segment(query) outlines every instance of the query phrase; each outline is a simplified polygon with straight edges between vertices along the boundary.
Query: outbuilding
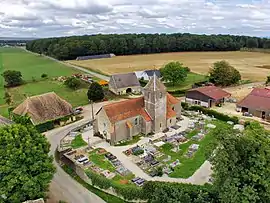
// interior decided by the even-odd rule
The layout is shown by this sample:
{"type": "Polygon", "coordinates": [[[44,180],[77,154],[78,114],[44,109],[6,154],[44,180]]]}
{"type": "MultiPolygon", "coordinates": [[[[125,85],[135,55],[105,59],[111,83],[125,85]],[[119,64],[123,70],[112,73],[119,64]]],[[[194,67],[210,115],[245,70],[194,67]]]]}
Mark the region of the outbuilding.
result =
{"type": "Polygon", "coordinates": [[[220,105],[224,103],[225,99],[231,96],[231,94],[218,87],[214,86],[205,86],[203,87],[195,88],[190,90],[186,92],[186,97],[185,101],[190,104],[193,105],[199,105],[205,107],[210,108],[214,106],[220,105]]]}

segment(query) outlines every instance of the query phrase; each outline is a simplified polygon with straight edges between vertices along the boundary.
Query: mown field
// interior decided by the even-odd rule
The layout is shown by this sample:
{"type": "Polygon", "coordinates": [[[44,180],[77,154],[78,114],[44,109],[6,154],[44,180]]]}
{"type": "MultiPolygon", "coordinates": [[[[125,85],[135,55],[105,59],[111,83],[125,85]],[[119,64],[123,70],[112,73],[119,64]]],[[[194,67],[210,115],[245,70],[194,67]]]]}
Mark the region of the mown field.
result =
{"type": "Polygon", "coordinates": [[[156,54],[142,55],[120,56],[108,59],[101,59],[81,61],[68,61],[69,63],[81,66],[87,68],[103,72],[110,75],[116,73],[127,72],[157,68],[159,68],[163,66],[167,63],[171,61],[179,61],[190,68],[192,72],[198,73],[204,75],[208,73],[209,69],[213,63],[219,60],[226,60],[236,68],[239,70],[244,80],[259,81],[265,81],[266,76],[270,74],[270,69],[264,67],[269,67],[270,63],[270,55],[268,54],[256,52],[244,52],[236,51],[234,52],[186,52],[172,53],[156,54]]]}
{"type": "MultiPolygon", "coordinates": [[[[23,50],[18,48],[0,48],[0,73],[6,70],[16,70],[21,72],[25,84],[18,87],[5,89],[11,94],[12,100],[12,106],[14,107],[21,103],[26,97],[45,93],[54,91],[57,94],[68,101],[74,106],[78,106],[80,105],[87,104],[87,99],[86,95],[87,89],[83,88],[76,91],[71,90],[65,87],[62,82],[57,82],[54,78],[61,76],[70,76],[75,73],[78,73],[79,71],[58,63],[38,55],[34,55],[23,50]],[[48,75],[48,79],[42,79],[41,76],[43,73],[48,75]]],[[[8,106],[3,98],[5,90],[4,85],[3,77],[0,77],[0,114],[7,116],[7,112],[8,106]]]]}

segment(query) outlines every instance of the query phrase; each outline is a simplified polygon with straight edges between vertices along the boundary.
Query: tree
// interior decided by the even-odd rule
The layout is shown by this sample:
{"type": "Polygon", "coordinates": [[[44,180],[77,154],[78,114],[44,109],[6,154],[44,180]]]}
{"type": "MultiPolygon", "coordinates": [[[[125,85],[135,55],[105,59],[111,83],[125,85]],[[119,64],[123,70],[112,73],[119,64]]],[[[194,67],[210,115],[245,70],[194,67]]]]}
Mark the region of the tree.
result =
{"type": "Polygon", "coordinates": [[[247,41],[247,47],[250,48],[258,48],[258,40],[255,38],[249,38],[247,41]]]}
{"type": "Polygon", "coordinates": [[[94,102],[97,101],[102,100],[104,97],[104,92],[102,86],[96,82],[93,82],[90,86],[88,91],[87,94],[89,100],[94,102]]]}
{"type": "Polygon", "coordinates": [[[21,85],[23,83],[22,76],[21,72],[19,71],[12,70],[9,70],[5,71],[2,75],[4,78],[7,84],[6,86],[9,87],[13,87],[21,85]]]}
{"type": "Polygon", "coordinates": [[[6,91],[5,90],[5,94],[4,97],[5,101],[9,106],[11,104],[12,100],[11,99],[11,95],[6,91]]]}
{"type": "Polygon", "coordinates": [[[162,77],[163,80],[169,82],[173,84],[171,85],[175,85],[178,84],[182,82],[186,79],[187,75],[187,73],[188,69],[185,67],[179,62],[171,62],[167,64],[162,68],[160,70],[162,77]]]}
{"type": "Polygon", "coordinates": [[[270,76],[267,76],[266,83],[264,84],[268,85],[270,82],[270,76]]]}
{"type": "Polygon", "coordinates": [[[219,62],[215,62],[212,69],[210,69],[209,74],[209,81],[215,84],[215,85],[228,86],[233,84],[237,84],[241,79],[241,77],[240,72],[230,65],[228,62],[224,61],[217,61],[219,62]]]}
{"type": "Polygon", "coordinates": [[[48,78],[48,75],[44,73],[41,75],[41,78],[48,78]]]}
{"type": "Polygon", "coordinates": [[[0,128],[0,133],[0,201],[3,196],[5,197],[5,202],[12,202],[17,203],[45,197],[51,180],[55,171],[53,164],[53,158],[48,155],[50,149],[50,145],[45,137],[37,132],[37,130],[31,125],[24,126],[20,124],[16,124],[11,126],[0,128]]]}
{"type": "Polygon", "coordinates": [[[64,83],[66,86],[74,90],[78,89],[81,85],[82,84],[80,79],[73,77],[69,77],[64,83]]]}
{"type": "Polygon", "coordinates": [[[215,133],[219,147],[215,149],[215,154],[212,158],[213,170],[214,187],[219,194],[220,199],[222,203],[257,202],[257,203],[270,202],[270,157],[270,133],[263,128],[259,123],[250,123],[243,135],[239,135],[239,132],[234,131],[231,127],[217,129],[215,133]]]}
{"type": "Polygon", "coordinates": [[[269,39],[265,41],[263,47],[265,49],[270,49],[270,39],[269,39]]]}

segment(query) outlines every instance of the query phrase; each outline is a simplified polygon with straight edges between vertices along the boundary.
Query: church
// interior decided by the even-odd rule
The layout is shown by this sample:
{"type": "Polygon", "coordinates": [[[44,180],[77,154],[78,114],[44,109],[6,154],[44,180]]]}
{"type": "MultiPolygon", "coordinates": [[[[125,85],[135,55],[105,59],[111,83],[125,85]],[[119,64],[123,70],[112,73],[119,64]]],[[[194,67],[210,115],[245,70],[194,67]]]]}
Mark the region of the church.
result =
{"type": "Polygon", "coordinates": [[[168,93],[167,94],[166,88],[162,82],[154,75],[143,89],[143,96],[141,97],[118,102],[103,106],[96,114],[96,118],[94,124],[94,132],[99,133],[112,145],[124,140],[132,139],[132,137],[141,133],[146,135],[150,133],[157,133],[161,132],[169,127],[176,125],[177,120],[181,118],[181,102],[176,98],[168,93]]]}

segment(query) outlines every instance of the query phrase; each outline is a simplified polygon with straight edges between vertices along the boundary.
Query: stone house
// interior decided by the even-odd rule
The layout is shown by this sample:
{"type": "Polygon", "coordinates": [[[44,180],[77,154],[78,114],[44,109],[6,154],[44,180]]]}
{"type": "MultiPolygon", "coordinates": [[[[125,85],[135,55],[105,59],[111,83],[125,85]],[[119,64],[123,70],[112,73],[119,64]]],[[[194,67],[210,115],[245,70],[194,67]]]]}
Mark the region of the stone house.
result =
{"type": "Polygon", "coordinates": [[[136,94],[140,94],[141,92],[141,86],[135,74],[136,73],[127,73],[123,74],[117,74],[113,75],[110,77],[109,86],[109,90],[114,93],[118,95],[122,95],[132,93],[136,94]]]}
{"type": "Polygon", "coordinates": [[[134,136],[142,133],[146,135],[150,133],[158,133],[172,126],[176,125],[177,119],[181,118],[181,101],[166,92],[166,89],[162,82],[154,75],[143,90],[143,96],[138,98],[131,99],[103,106],[97,113],[94,125],[94,131],[103,135],[106,140],[112,144],[112,145],[122,140],[130,139],[134,136]]]}
{"type": "Polygon", "coordinates": [[[251,114],[256,117],[257,117],[270,121],[270,89],[266,88],[254,88],[251,92],[250,94],[249,94],[243,99],[237,103],[237,109],[242,112],[247,112],[251,114]]]}
{"type": "Polygon", "coordinates": [[[186,103],[188,103],[192,105],[199,105],[205,107],[210,108],[217,105],[222,104],[225,102],[225,98],[227,98],[231,96],[231,94],[218,87],[214,86],[205,86],[203,87],[195,88],[187,91],[185,96],[186,98],[185,99],[186,103]]]}

